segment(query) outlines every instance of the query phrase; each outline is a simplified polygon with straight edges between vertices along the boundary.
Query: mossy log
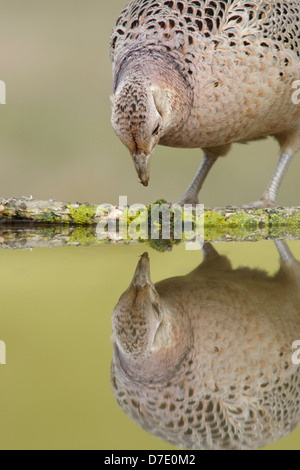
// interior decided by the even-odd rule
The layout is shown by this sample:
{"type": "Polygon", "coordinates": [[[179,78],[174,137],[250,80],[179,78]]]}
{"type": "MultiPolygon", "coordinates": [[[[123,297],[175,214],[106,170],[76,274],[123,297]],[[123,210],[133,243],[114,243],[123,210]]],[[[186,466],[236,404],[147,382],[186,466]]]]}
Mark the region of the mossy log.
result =
{"type": "MultiPolygon", "coordinates": [[[[128,234],[123,238],[117,230],[98,230],[99,225],[113,220],[118,228],[119,220],[126,215],[128,225],[134,220],[134,216],[123,207],[111,207],[110,211],[105,211],[102,205],[58,202],[54,201],[40,201],[24,198],[14,198],[8,199],[0,198],[0,248],[20,248],[51,247],[69,245],[82,245],[99,244],[104,242],[123,243],[139,242],[148,244],[156,249],[165,250],[181,242],[172,238],[169,240],[150,240],[141,238],[132,240],[128,234]]],[[[204,209],[204,240],[209,241],[254,241],[272,239],[300,239],[300,207],[268,209],[244,209],[236,207],[204,209]]],[[[147,209],[148,218],[151,211],[151,205],[147,209]]],[[[166,201],[159,201],[153,204],[162,204],[166,201]]]]}

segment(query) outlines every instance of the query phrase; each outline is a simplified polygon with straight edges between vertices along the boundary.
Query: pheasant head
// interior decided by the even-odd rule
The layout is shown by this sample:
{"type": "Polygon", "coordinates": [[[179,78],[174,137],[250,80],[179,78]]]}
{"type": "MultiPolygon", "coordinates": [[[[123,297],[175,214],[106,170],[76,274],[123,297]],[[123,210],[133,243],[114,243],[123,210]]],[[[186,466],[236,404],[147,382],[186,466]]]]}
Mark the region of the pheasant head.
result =
{"type": "Polygon", "coordinates": [[[170,134],[174,135],[183,126],[187,119],[192,105],[190,94],[186,89],[186,84],[183,77],[173,64],[164,63],[166,58],[160,56],[156,61],[144,54],[143,61],[135,60],[134,65],[126,64],[120,71],[115,73],[115,90],[112,99],[112,125],[117,135],[130,152],[137,172],[142,184],[148,186],[150,175],[150,159],[157,144],[163,144],[164,139],[170,134]]]}

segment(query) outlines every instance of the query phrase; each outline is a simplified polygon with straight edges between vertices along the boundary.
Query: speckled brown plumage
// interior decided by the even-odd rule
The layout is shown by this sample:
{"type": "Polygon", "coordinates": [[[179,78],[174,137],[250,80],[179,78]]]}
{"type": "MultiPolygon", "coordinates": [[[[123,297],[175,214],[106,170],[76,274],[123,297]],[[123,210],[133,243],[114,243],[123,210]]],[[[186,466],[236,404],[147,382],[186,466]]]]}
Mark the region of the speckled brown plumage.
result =
{"type": "Polygon", "coordinates": [[[113,331],[114,353],[112,368],[112,388],[119,405],[133,420],[150,433],[179,447],[198,449],[255,449],[272,442],[289,433],[300,424],[300,366],[292,363],[293,341],[300,339],[300,265],[292,257],[285,243],[277,242],[282,259],[280,271],[272,278],[262,271],[243,268],[233,270],[227,258],[219,256],[210,245],[205,245],[206,259],[197,269],[187,276],[165,280],[155,285],[151,283],[148,257],[144,255],[139,264],[132,283],[115,308],[113,316],[113,331]]]}
{"type": "Polygon", "coordinates": [[[281,160],[284,168],[278,168],[264,196],[264,205],[272,205],[279,187],[293,154],[300,149],[300,106],[292,102],[293,84],[300,76],[300,0],[258,0],[254,1],[238,0],[217,1],[203,0],[132,0],[120,15],[111,37],[111,54],[113,65],[114,90],[112,122],[114,129],[124,144],[129,148],[141,181],[147,186],[149,178],[150,156],[157,144],[184,148],[201,147],[205,154],[204,165],[181,202],[195,202],[199,191],[209,170],[216,159],[227,154],[232,143],[249,141],[272,135],[279,141],[282,154],[290,156],[281,160]]]}

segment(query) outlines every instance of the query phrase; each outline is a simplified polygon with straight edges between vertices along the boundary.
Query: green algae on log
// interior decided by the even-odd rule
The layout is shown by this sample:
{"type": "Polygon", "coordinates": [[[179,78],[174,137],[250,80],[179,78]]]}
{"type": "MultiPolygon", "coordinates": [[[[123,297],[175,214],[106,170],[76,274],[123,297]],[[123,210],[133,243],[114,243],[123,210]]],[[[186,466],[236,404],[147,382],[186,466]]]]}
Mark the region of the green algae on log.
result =
{"type": "MultiPolygon", "coordinates": [[[[130,236],[130,231],[123,236],[118,230],[120,220],[124,220],[127,228],[141,217],[139,212],[126,211],[127,207],[123,208],[110,206],[50,201],[40,201],[24,198],[18,198],[8,199],[0,198],[0,247],[27,248],[42,246],[85,245],[107,242],[126,243],[136,242],[145,243],[158,250],[164,251],[181,242],[174,238],[174,224],[172,220],[172,209],[170,205],[171,234],[170,239],[162,240],[160,236],[155,240],[140,236],[136,239],[130,236]],[[109,223],[115,225],[116,230],[103,230],[103,226],[109,223]]],[[[204,240],[209,241],[252,241],[281,238],[288,239],[300,239],[300,207],[268,209],[249,209],[226,207],[226,208],[204,209],[204,240]]],[[[151,222],[151,206],[149,206],[141,220],[151,222]]],[[[153,204],[159,205],[166,203],[162,200],[153,204]]],[[[186,241],[184,231],[182,241],[186,241]]],[[[195,213],[191,218],[195,220],[195,213]]]]}

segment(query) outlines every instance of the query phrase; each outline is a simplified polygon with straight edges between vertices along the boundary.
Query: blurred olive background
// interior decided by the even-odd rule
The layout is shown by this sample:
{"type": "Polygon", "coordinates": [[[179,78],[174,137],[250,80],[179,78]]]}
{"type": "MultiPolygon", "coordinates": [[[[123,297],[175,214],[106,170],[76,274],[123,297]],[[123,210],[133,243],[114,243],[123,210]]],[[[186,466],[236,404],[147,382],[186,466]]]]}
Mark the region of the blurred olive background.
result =
{"type": "MultiPolygon", "coordinates": [[[[0,365],[0,449],[147,449],[151,450],[172,449],[169,445],[142,430],[128,418],[118,406],[113,396],[110,383],[110,367],[112,356],[111,329],[111,314],[120,296],[129,286],[139,258],[143,251],[142,246],[108,246],[77,248],[37,249],[33,251],[0,251],[0,340],[5,341],[7,349],[7,366],[0,365]]],[[[258,266],[274,274],[279,267],[279,257],[272,241],[257,243],[224,243],[216,245],[218,252],[228,255],[235,268],[242,265],[254,268],[258,266]]],[[[187,252],[182,244],[169,253],[150,252],[152,281],[156,282],[174,276],[184,275],[194,269],[202,260],[202,252],[187,252]]],[[[276,449],[300,449],[300,428],[288,437],[269,446],[276,449]]],[[[300,242],[289,242],[295,256],[300,260],[300,242]]]]}
{"type": "MultiPolygon", "coordinates": [[[[0,0],[0,79],[5,81],[7,86],[7,105],[0,106],[0,195],[6,197],[33,195],[37,199],[53,198],[58,200],[118,203],[119,195],[127,194],[130,203],[150,203],[162,197],[170,201],[177,201],[186,189],[200,164],[201,150],[186,150],[158,147],[152,160],[151,185],[146,189],[139,184],[129,153],[114,134],[110,124],[111,67],[109,53],[109,39],[112,27],[127,0],[115,0],[111,3],[100,0],[8,0],[0,0]]],[[[267,184],[279,157],[277,144],[271,140],[244,145],[236,145],[228,157],[220,160],[209,176],[200,197],[201,202],[209,206],[247,203],[259,198],[267,184]]],[[[300,196],[299,183],[300,159],[298,154],[280,192],[278,203],[285,205],[298,205],[300,196]]]]}

